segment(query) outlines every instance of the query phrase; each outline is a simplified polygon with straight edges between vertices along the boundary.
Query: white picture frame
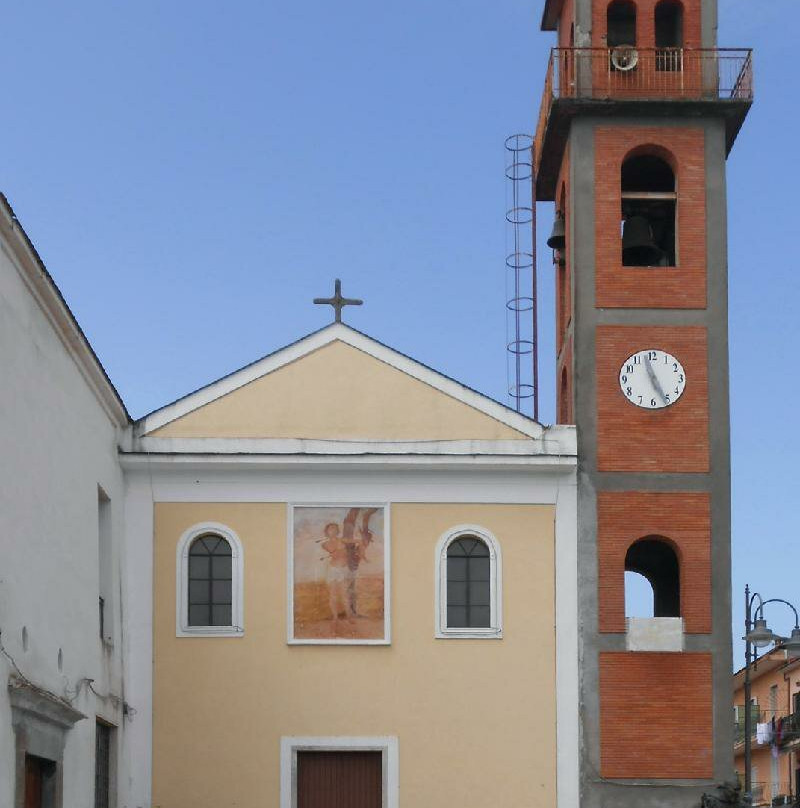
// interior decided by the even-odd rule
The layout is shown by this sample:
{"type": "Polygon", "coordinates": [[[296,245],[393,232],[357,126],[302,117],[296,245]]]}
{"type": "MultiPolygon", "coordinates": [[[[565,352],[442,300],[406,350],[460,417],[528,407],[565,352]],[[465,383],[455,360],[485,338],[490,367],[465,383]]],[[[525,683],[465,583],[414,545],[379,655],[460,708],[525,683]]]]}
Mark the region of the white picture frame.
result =
{"type": "MultiPolygon", "coordinates": [[[[391,515],[389,502],[372,502],[334,501],[330,502],[295,502],[287,504],[287,643],[291,645],[391,645],[391,515]],[[356,533],[361,530],[364,518],[372,511],[381,513],[381,537],[374,536],[365,550],[369,573],[362,578],[352,567],[342,571],[340,580],[331,580],[332,554],[323,548],[325,524],[342,523],[340,534],[343,541],[348,538],[344,526],[345,516],[358,509],[355,525],[356,533]],[[340,605],[346,591],[355,591],[361,581],[376,577],[379,573],[382,578],[382,634],[378,637],[375,624],[377,617],[343,615],[340,625],[335,626],[330,605],[323,606],[321,600],[323,590],[332,603],[335,599],[330,590],[331,585],[338,587],[340,605]],[[304,621],[294,612],[301,607],[300,601],[301,587],[315,587],[317,610],[323,608],[328,618],[315,620],[312,628],[308,628],[312,621],[304,621]],[[317,566],[314,581],[309,579],[308,561],[311,549],[305,544],[310,541],[315,541],[317,566]],[[379,541],[381,558],[376,562],[374,556],[379,541]],[[309,524],[314,525],[315,540],[309,537],[309,524]]],[[[370,518],[368,530],[372,531],[374,513],[370,518]]],[[[372,597],[372,604],[374,613],[376,600],[372,597]]]]}

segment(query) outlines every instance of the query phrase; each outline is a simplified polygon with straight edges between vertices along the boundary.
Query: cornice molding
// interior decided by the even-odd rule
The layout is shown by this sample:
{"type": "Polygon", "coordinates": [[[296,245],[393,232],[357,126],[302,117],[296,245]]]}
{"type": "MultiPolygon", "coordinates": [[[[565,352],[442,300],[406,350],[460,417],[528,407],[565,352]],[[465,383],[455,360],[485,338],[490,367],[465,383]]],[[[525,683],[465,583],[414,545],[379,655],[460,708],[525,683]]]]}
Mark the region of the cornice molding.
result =
{"type": "Polygon", "coordinates": [[[8,687],[10,704],[13,710],[32,715],[41,720],[58,726],[64,729],[70,729],[78,721],[88,717],[76,709],[63,699],[48,691],[13,675],[9,678],[8,687]]]}

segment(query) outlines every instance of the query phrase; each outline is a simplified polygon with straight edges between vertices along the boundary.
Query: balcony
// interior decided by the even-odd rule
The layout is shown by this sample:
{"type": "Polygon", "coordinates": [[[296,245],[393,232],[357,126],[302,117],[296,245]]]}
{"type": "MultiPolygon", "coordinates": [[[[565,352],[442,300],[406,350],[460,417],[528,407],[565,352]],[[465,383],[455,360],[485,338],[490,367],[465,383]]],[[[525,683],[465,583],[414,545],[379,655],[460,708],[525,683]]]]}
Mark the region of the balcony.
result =
{"type": "MultiPolygon", "coordinates": [[[[760,806],[791,806],[791,808],[800,808],[800,799],[793,792],[792,782],[783,781],[779,778],[775,780],[762,780],[763,774],[760,774],[758,769],[754,767],[751,787],[752,805],[756,808],[760,806]]],[[[744,787],[744,776],[741,770],[737,772],[738,781],[744,787]]]]}
{"type": "MultiPolygon", "coordinates": [[[[780,747],[793,746],[800,746],[800,712],[789,713],[782,709],[769,709],[763,710],[756,704],[752,705],[751,732],[753,748],[757,748],[774,743],[780,747]],[[758,724],[769,724],[772,729],[772,737],[767,744],[759,742],[757,738],[757,730],[758,724]]],[[[744,744],[744,723],[745,719],[743,706],[738,706],[734,726],[734,746],[737,754],[741,753],[740,747],[744,744]]]]}
{"type": "Polygon", "coordinates": [[[752,794],[752,805],[756,808],[760,806],[770,806],[774,808],[777,806],[796,808],[798,804],[797,799],[791,792],[791,785],[780,781],[772,782],[768,781],[762,782],[754,782],[752,784],[751,796],[752,794]]]}
{"type": "Polygon", "coordinates": [[[572,117],[580,114],[597,115],[668,117],[717,116],[725,119],[728,152],[732,146],[753,100],[752,52],[748,49],[658,49],[554,48],[551,52],[536,134],[537,199],[554,199],[555,184],[572,117]]]}
{"type": "Polygon", "coordinates": [[[779,745],[783,746],[797,744],[800,739],[800,713],[796,712],[788,715],[778,720],[777,733],[777,740],[779,745]]]}

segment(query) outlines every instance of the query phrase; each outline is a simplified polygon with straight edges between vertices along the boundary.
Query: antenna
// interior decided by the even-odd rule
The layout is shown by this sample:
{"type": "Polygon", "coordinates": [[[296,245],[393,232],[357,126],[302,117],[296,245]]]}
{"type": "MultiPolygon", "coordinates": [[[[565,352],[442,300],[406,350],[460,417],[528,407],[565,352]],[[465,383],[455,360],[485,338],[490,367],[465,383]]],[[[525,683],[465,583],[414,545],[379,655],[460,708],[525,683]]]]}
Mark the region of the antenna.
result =
{"type": "Polygon", "coordinates": [[[532,416],[538,421],[538,342],[536,264],[536,229],[533,136],[526,134],[513,134],[505,140],[505,173],[507,180],[506,229],[506,331],[508,396],[514,408],[521,413],[528,399],[532,400],[532,416]]]}

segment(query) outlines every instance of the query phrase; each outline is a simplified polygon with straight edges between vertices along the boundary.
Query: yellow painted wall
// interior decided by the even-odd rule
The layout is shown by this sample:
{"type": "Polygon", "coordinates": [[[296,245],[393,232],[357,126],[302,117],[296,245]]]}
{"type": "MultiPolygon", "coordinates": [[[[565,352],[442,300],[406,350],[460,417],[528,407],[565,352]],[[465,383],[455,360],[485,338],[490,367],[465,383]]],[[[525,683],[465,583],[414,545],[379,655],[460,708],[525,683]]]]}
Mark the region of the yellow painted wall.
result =
{"type": "Polygon", "coordinates": [[[286,505],[280,504],[160,504],[156,505],[154,553],[154,805],[163,808],[274,808],[279,801],[279,744],[282,735],[397,735],[399,740],[400,800],[403,808],[547,808],[555,806],[554,510],[549,506],[427,504],[398,504],[391,507],[392,646],[290,646],[286,644],[287,575],[286,505]],[[186,528],[203,521],[224,522],[237,532],[245,548],[244,638],[175,638],[175,562],[177,541],[186,528]],[[439,536],[447,529],[462,523],[481,524],[499,539],[503,555],[504,635],[503,640],[438,640],[434,638],[434,551],[439,536]]]}
{"type": "MultiPolygon", "coordinates": [[[[760,716],[756,721],[771,721],[773,717],[779,719],[793,712],[792,693],[798,691],[795,674],[788,675],[781,652],[768,652],[760,661],[752,683],[751,696],[758,705],[760,716]],[[769,696],[772,686],[777,686],[775,706],[769,696]]],[[[795,770],[798,765],[789,749],[781,749],[777,763],[776,787],[773,792],[772,763],[772,746],[758,746],[754,739],[752,747],[752,778],[755,790],[760,789],[764,799],[770,801],[774,797],[795,792],[795,770]]],[[[734,746],[735,767],[744,782],[744,742],[734,746]]],[[[739,706],[742,723],[745,700],[742,685],[734,690],[733,704],[739,706]]],[[[743,684],[740,674],[736,679],[743,684]]],[[[755,722],[752,729],[755,734],[755,722]]]]}
{"type": "Polygon", "coordinates": [[[373,440],[459,440],[526,439],[526,435],[347,344],[337,341],[276,370],[150,433],[157,437],[283,438],[373,440]]]}

